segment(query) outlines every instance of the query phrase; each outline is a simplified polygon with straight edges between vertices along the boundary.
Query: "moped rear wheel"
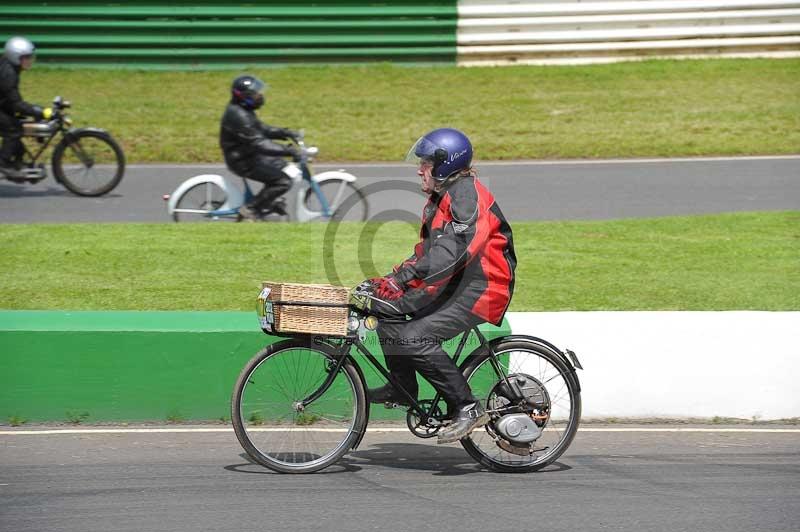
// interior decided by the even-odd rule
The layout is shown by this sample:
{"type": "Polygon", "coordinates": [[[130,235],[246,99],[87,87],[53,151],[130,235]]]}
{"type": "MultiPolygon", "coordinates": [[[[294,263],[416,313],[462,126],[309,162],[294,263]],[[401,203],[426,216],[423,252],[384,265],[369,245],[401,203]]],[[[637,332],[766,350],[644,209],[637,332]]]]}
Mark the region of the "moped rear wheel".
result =
{"type": "Polygon", "coordinates": [[[54,149],[51,162],[56,179],[70,191],[80,196],[100,196],[113,190],[121,181],[125,170],[125,158],[122,149],[109,134],[98,131],[77,131],[66,136],[54,149]]]}
{"type": "Polygon", "coordinates": [[[500,417],[498,410],[512,412],[509,403],[502,395],[501,380],[494,369],[489,352],[485,351],[470,361],[462,370],[469,383],[473,393],[490,413],[492,420],[485,428],[476,429],[469,437],[461,440],[462,446],[476,461],[493,470],[504,472],[529,472],[541,469],[557,460],[570,445],[578,429],[581,412],[580,386],[574,372],[560,356],[547,346],[527,340],[505,340],[492,347],[503,370],[510,378],[518,382],[523,392],[538,407],[533,411],[525,411],[542,431],[535,441],[524,444],[516,443],[502,436],[496,425],[500,417]]]}
{"type": "Polygon", "coordinates": [[[307,473],[321,470],[336,462],[354,446],[365,430],[367,401],[364,384],[358,371],[348,359],[343,363],[330,385],[316,400],[304,406],[299,403],[318,391],[336,366],[336,350],[328,345],[315,345],[299,339],[290,339],[272,345],[257,353],[241,371],[233,392],[231,410],[232,423],[237,437],[243,448],[254,461],[274,471],[285,473],[307,473]]]}

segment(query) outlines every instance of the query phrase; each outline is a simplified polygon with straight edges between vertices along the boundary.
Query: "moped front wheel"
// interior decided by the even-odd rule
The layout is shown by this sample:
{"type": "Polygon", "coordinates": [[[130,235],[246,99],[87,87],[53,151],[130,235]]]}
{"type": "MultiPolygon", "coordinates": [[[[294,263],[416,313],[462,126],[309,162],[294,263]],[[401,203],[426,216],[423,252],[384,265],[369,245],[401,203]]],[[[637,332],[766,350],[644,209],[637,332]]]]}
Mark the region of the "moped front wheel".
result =
{"type": "Polygon", "coordinates": [[[354,221],[359,222],[366,221],[369,215],[369,208],[367,199],[358,187],[352,183],[345,180],[332,179],[318,183],[319,193],[315,191],[313,187],[309,187],[305,192],[303,206],[309,211],[318,215],[312,219],[316,221],[354,221]],[[320,194],[324,197],[332,217],[324,217],[324,211],[320,194]]]}
{"type": "Polygon", "coordinates": [[[367,413],[366,393],[363,381],[358,371],[349,359],[341,365],[327,388],[322,386],[337,366],[337,351],[332,347],[325,344],[316,345],[300,339],[291,339],[274,344],[257,353],[242,370],[234,388],[231,404],[231,417],[235,433],[241,445],[254,461],[274,471],[285,473],[308,473],[321,470],[336,462],[356,444],[366,427],[367,413]],[[319,395],[307,404],[303,403],[315,395],[319,395]]]}
{"type": "Polygon", "coordinates": [[[82,196],[100,196],[113,190],[122,180],[125,169],[125,158],[122,149],[109,134],[99,131],[77,131],[66,135],[54,149],[51,162],[56,179],[72,193],[82,196]]]}

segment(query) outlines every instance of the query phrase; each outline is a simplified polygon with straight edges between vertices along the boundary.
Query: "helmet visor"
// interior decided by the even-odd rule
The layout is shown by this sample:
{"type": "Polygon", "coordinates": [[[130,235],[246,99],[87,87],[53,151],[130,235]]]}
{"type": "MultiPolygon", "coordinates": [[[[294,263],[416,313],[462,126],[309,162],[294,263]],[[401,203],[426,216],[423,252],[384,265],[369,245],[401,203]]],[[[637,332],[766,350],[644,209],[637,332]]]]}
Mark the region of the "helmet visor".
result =
{"type": "Polygon", "coordinates": [[[265,91],[266,85],[261,79],[257,78],[253,78],[252,82],[248,88],[248,89],[254,93],[259,93],[263,94],[265,91]]]}
{"type": "Polygon", "coordinates": [[[423,136],[418,139],[411,147],[407,153],[404,160],[409,163],[415,166],[419,166],[423,163],[435,164],[435,158],[436,152],[439,147],[423,136]]]}

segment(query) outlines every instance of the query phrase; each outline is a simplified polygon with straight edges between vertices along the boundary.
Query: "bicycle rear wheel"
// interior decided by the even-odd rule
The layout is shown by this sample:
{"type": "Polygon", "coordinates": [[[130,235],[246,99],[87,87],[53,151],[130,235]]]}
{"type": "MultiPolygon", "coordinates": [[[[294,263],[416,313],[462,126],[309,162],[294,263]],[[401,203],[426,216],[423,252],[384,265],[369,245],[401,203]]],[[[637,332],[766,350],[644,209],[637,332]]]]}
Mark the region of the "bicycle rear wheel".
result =
{"type": "Polygon", "coordinates": [[[528,413],[541,430],[541,435],[530,444],[517,445],[502,437],[494,427],[500,416],[490,412],[508,408],[508,401],[503,397],[499,386],[500,380],[491,362],[489,352],[483,352],[462,369],[474,394],[492,416],[492,420],[485,428],[476,430],[468,437],[461,440],[462,447],[478,462],[494,470],[504,472],[526,472],[539,470],[557,460],[571,443],[578,429],[581,411],[581,401],[578,379],[560,356],[544,345],[529,340],[504,340],[494,346],[498,361],[509,378],[520,383],[523,393],[538,405],[537,411],[528,413]]]}
{"type": "Polygon", "coordinates": [[[344,362],[331,384],[320,397],[304,407],[299,404],[320,388],[336,365],[334,348],[327,345],[314,345],[300,340],[290,339],[270,346],[256,354],[243,369],[234,388],[232,399],[232,422],[237,438],[250,457],[258,463],[272,470],[285,473],[306,473],[320,470],[334,463],[351,449],[365,429],[367,404],[364,384],[358,371],[348,359],[344,362]]]}
{"type": "Polygon", "coordinates": [[[118,185],[124,175],[125,159],[122,149],[109,134],[98,131],[79,131],[66,135],[54,149],[51,162],[56,179],[72,192],[82,196],[98,196],[108,193],[118,185]]]}

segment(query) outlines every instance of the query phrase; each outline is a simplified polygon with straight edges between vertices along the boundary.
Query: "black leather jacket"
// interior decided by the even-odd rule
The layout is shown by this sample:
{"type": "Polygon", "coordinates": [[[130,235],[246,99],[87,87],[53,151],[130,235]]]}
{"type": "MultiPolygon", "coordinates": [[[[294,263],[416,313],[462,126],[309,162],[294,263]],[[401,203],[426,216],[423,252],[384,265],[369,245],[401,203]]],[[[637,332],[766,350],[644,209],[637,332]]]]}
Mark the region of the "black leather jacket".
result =
{"type": "Polygon", "coordinates": [[[245,171],[253,166],[258,155],[264,155],[275,158],[295,155],[296,151],[292,148],[272,141],[272,139],[287,139],[292,137],[293,132],[288,129],[272,127],[260,121],[254,111],[245,109],[232,101],[227,106],[221,121],[220,136],[220,143],[227,167],[236,172],[245,171]]]}
{"type": "Polygon", "coordinates": [[[25,102],[20,95],[18,90],[20,74],[20,67],[12,64],[5,56],[0,59],[0,112],[10,116],[20,115],[27,116],[32,116],[39,120],[42,115],[42,111],[41,107],[25,102]]]}

